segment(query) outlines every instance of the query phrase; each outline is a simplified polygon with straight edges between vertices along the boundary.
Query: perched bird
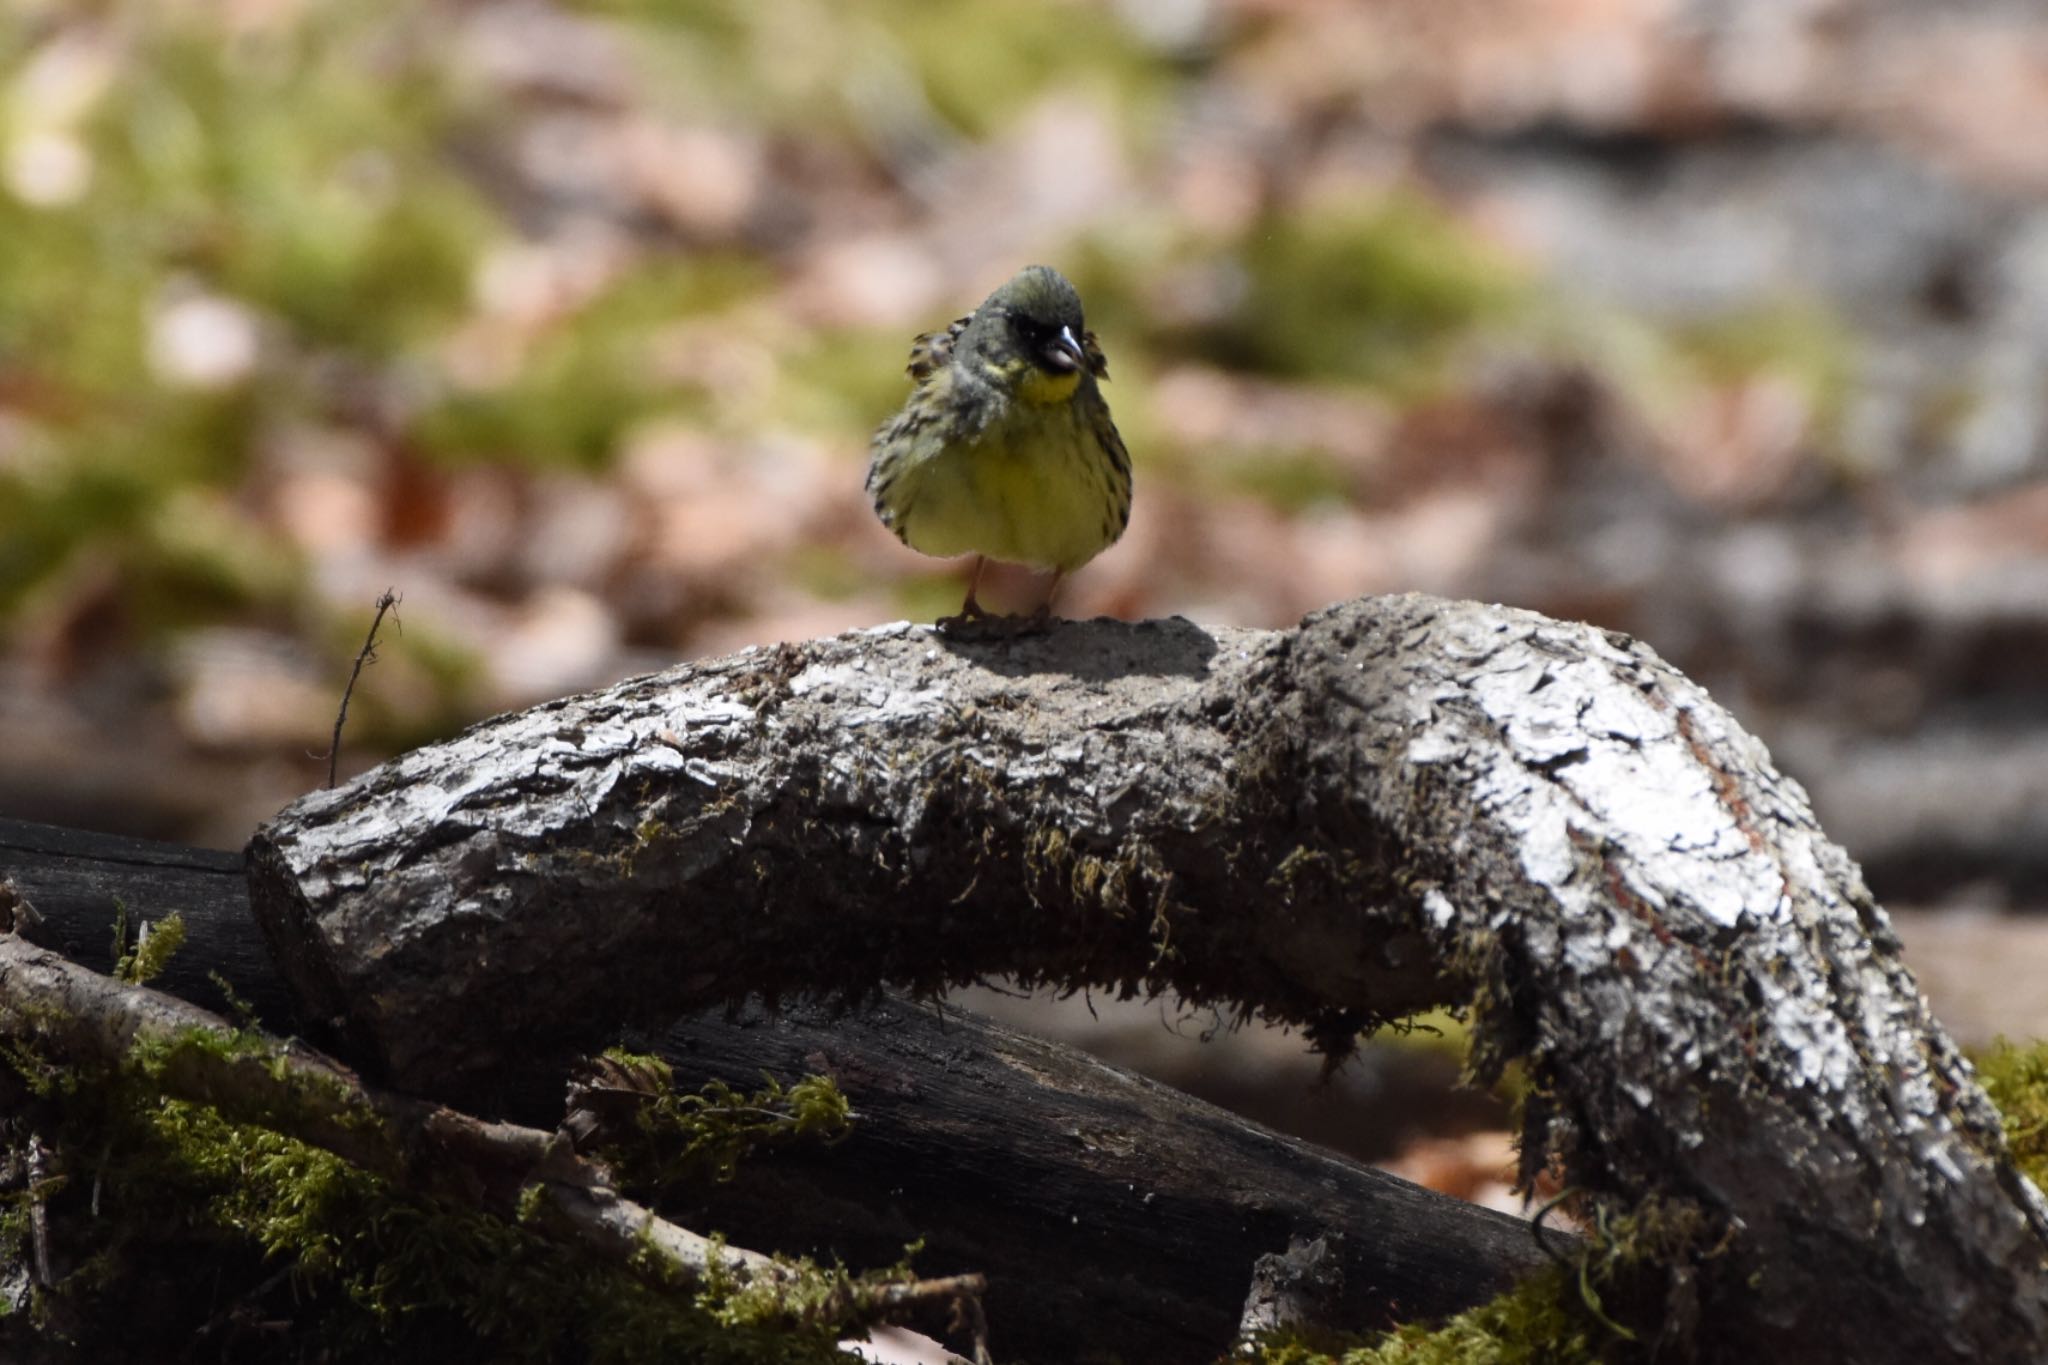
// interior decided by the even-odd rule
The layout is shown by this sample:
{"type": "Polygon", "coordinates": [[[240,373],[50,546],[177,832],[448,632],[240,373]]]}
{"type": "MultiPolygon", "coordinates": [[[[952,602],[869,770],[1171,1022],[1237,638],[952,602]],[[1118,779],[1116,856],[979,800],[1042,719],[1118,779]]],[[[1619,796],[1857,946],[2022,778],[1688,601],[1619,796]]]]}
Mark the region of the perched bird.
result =
{"type": "Polygon", "coordinates": [[[907,370],[915,385],[903,408],[876,432],[866,485],[878,516],[906,545],[933,556],[977,555],[961,614],[942,625],[985,616],[975,597],[980,573],[989,558],[1051,570],[1055,576],[1038,615],[1046,616],[1062,579],[1116,541],[1128,523],[1132,490],[1129,457],[1097,384],[1107,378],[1106,363],[1093,334],[1085,330],[1081,300],[1071,283],[1049,266],[1028,266],[989,296],[973,314],[914,341],[907,370]]]}

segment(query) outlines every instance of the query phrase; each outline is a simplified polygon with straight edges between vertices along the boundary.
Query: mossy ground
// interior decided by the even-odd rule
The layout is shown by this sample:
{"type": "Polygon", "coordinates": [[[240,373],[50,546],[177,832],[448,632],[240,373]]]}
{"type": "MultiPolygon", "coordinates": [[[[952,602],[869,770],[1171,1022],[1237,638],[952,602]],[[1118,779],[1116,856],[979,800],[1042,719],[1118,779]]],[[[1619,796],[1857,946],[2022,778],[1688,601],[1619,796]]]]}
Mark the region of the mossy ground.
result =
{"type": "MultiPolygon", "coordinates": [[[[1278,1337],[1264,1344],[1258,1358],[1266,1365],[1607,1365],[1650,1359],[1642,1334],[1617,1322],[1601,1295],[1628,1297],[1654,1287],[1660,1265],[1674,1264],[1685,1255],[1712,1254],[1704,1224],[1686,1209],[1650,1209],[1602,1227],[1573,1258],[1531,1276],[1505,1295],[1439,1324],[1408,1324],[1375,1339],[1345,1342],[1309,1337],[1278,1337]]],[[[2013,1161],[2021,1172],[2048,1190],[2048,1042],[2017,1044],[2002,1041],[1974,1059],[1980,1081],[2002,1114],[2013,1161]]]]}
{"type": "Polygon", "coordinates": [[[1707,1221],[1691,1206],[1652,1200],[1629,1216],[1595,1219],[1595,1228],[1580,1246],[1499,1297],[1438,1324],[1409,1323],[1376,1338],[1338,1341],[1282,1336],[1263,1344],[1259,1357],[1263,1365],[1628,1365],[1657,1358],[1649,1339],[1655,1333],[1665,1268],[1684,1258],[1715,1253],[1707,1221]]]}
{"type": "MultiPolygon", "coordinates": [[[[30,1263],[29,1208],[39,1200],[48,1216],[54,1285],[0,1285],[0,1348],[14,1333],[100,1361],[153,1360],[177,1349],[208,1359],[442,1360],[803,1362],[842,1359],[834,1344],[855,1322],[860,1287],[908,1277],[903,1266],[861,1277],[800,1263],[792,1285],[744,1285],[727,1275],[693,1287],[664,1279],[657,1266],[604,1264],[516,1219],[407,1191],[304,1142],[161,1093],[156,1084],[180,1047],[212,1046],[238,1057],[273,1045],[251,1034],[221,1032],[144,1050],[117,1072],[87,1075],[14,1051],[1,1074],[10,1154],[21,1158],[32,1135],[54,1153],[61,1175],[35,1184],[18,1174],[0,1205],[0,1263],[19,1268],[30,1263]]],[[[745,1093],[726,1086],[679,1095],[658,1063],[631,1152],[608,1156],[665,1189],[728,1176],[747,1153],[767,1143],[838,1134],[848,1121],[844,1096],[820,1078],[745,1093]]]]}
{"type": "Polygon", "coordinates": [[[1569,1307],[1570,1277],[1561,1267],[1537,1274],[1508,1294],[1437,1326],[1405,1326],[1375,1342],[1349,1345],[1300,1339],[1277,1339],[1266,1346],[1260,1357],[1264,1365],[1592,1365],[1602,1359],[1597,1346],[1609,1334],[1569,1307]]]}
{"type": "Polygon", "coordinates": [[[1974,1058],[1980,1083],[2001,1112],[2012,1158],[2019,1170],[2044,1190],[2048,1190],[2048,1040],[2018,1045],[2001,1039],[1994,1047],[1974,1058]]]}

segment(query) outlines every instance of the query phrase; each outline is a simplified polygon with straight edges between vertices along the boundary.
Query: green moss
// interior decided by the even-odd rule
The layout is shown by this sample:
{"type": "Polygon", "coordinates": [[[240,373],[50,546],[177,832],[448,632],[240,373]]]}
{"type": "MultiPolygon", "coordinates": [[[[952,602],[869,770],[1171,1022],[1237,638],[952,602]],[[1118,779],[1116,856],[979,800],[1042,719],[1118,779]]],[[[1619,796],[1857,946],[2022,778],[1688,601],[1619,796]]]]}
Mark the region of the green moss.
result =
{"type": "Polygon", "coordinates": [[[729,1180],[749,1152],[802,1140],[837,1142],[851,1130],[851,1108],[831,1079],[814,1075],[785,1088],[772,1077],[763,1076],[763,1086],[749,1094],[717,1080],[692,1093],[676,1090],[672,1069],[657,1056],[613,1048],[603,1056],[616,1075],[630,1076],[641,1094],[633,1114],[632,1137],[608,1134],[598,1152],[630,1189],[659,1192],[696,1182],[729,1180]]]}
{"type": "Polygon", "coordinates": [[[122,957],[117,965],[115,975],[121,980],[134,984],[146,984],[160,974],[185,941],[186,932],[182,916],[175,912],[162,919],[146,926],[132,952],[122,957]]]}
{"type": "MultiPolygon", "coordinates": [[[[696,1294],[661,1290],[626,1268],[595,1264],[517,1224],[462,1207],[408,1195],[326,1153],[260,1128],[226,1122],[204,1107],[166,1101],[149,1118],[151,1128],[135,1155],[146,1161],[158,1215],[196,1220],[205,1232],[255,1244],[268,1264],[291,1267],[294,1294],[305,1311],[294,1330],[346,1354],[414,1357],[462,1340],[495,1359],[552,1360],[585,1353],[590,1360],[832,1360],[832,1325],[809,1322],[789,1306],[750,1290],[715,1284],[696,1294]]],[[[803,1280],[806,1294],[822,1295],[844,1275],[820,1272],[803,1280]]]]}
{"type": "MultiPolygon", "coordinates": [[[[1375,1045],[1398,1046],[1441,1055],[1463,1065],[1468,1060],[1473,1034],[1470,1011],[1460,1005],[1439,1007],[1387,1022],[1375,1036],[1375,1045]]],[[[1467,1069],[1465,1076],[1466,1081],[1476,1080],[1467,1069]]],[[[1497,1085],[1494,1093],[1501,1094],[1497,1085]]]]}
{"type": "Polygon", "coordinates": [[[1604,1299],[1618,1297],[1654,1306],[1662,1267],[1686,1257],[1714,1254],[1704,1219],[1689,1205],[1651,1201],[1629,1216],[1599,1220],[1594,1232],[1570,1258],[1530,1275],[1502,1296],[1435,1325],[1409,1324],[1367,1342],[1333,1343],[1284,1334],[1262,1344],[1258,1358],[1267,1365],[1591,1365],[1645,1358],[1636,1331],[1616,1321],[1604,1299]]]}
{"type": "Polygon", "coordinates": [[[901,143],[935,137],[926,107],[952,128],[976,137],[993,132],[1034,101],[1082,85],[1111,98],[1144,98],[1162,87],[1168,68],[1107,11],[1091,6],[1049,6],[1029,0],[982,0],[973,4],[933,5],[915,0],[874,0],[866,5],[804,9],[800,21],[780,7],[739,0],[583,0],[584,5],[643,23],[650,30],[649,61],[677,100],[729,118],[737,110],[774,125],[834,126],[878,156],[893,159],[922,149],[901,143]]]}
{"type": "Polygon", "coordinates": [[[1216,463],[1215,476],[1223,488],[1253,496],[1282,512],[1296,513],[1321,505],[1341,505],[1351,501],[1354,484],[1346,470],[1328,456],[1313,450],[1238,451],[1216,463]]]}
{"type": "Polygon", "coordinates": [[[120,98],[106,104],[95,129],[106,174],[91,208],[131,210],[131,234],[152,254],[174,250],[185,265],[277,317],[306,343],[389,352],[418,339],[467,300],[469,262],[490,229],[491,212],[445,160],[445,146],[466,116],[440,69],[431,22],[385,2],[362,5],[315,4],[296,23],[276,26],[236,47],[203,18],[161,14],[142,32],[148,59],[132,64],[120,98]]]}
{"type": "Polygon", "coordinates": [[[652,262],[632,272],[538,337],[497,386],[456,390],[422,416],[419,428],[422,451],[448,461],[510,459],[542,467],[573,466],[597,470],[608,464],[626,430],[658,413],[701,417],[702,402],[654,367],[655,335],[683,318],[720,308],[763,284],[764,272],[739,259],[706,255],[652,262]]]}
{"type": "Polygon", "coordinates": [[[778,421],[843,440],[850,434],[868,435],[905,400],[911,389],[905,370],[913,332],[940,327],[953,319],[943,311],[915,329],[842,329],[815,333],[781,357],[786,382],[778,389],[775,415],[778,421]]]}
{"type": "MultiPolygon", "coordinates": [[[[1031,893],[1043,903],[1078,906],[1091,912],[1097,908],[1118,919],[1140,909],[1137,899],[1143,892],[1146,881],[1163,888],[1165,880],[1141,853],[1121,851],[1107,858],[1077,845],[1065,831],[1054,827],[1035,827],[1026,837],[1023,861],[1031,893]]],[[[1169,949],[1172,906],[1162,893],[1147,907],[1154,916],[1155,950],[1163,960],[1169,949]]]]}
{"type": "Polygon", "coordinates": [[[1782,298],[1735,311],[1682,329],[1675,335],[1679,350],[1708,380],[1726,384],[1769,374],[1793,383],[1811,406],[1822,432],[1832,432],[1855,376],[1857,353],[1854,337],[1840,317],[1821,304],[1798,298],[1782,298]]]}
{"type": "MultiPolygon", "coordinates": [[[[150,1093],[163,1087],[181,1094],[213,1093],[216,1084],[235,1089],[233,1077],[238,1070],[255,1069],[269,1082],[259,1090],[233,1095],[234,1122],[292,1131],[335,1130],[376,1137],[385,1133],[384,1121],[345,1077],[289,1064],[286,1045],[255,1029],[224,1030],[195,1024],[166,1036],[145,1039],[132,1046],[125,1067],[125,1075],[150,1093]]],[[[402,1165],[402,1154],[384,1145],[375,1149],[386,1170],[402,1165]]]]}
{"type": "Polygon", "coordinates": [[[1106,8],[1048,5],[1038,0],[986,0],[974,5],[933,5],[916,0],[886,0],[875,7],[910,57],[935,108],[955,126],[977,137],[995,131],[1033,101],[1080,84],[1106,95],[1141,98],[1157,92],[1167,71],[1106,8]]]}
{"type": "MultiPolygon", "coordinates": [[[[246,520],[220,496],[189,481],[215,478],[215,471],[180,472],[177,460],[184,436],[174,415],[155,434],[162,439],[165,464],[149,469],[139,433],[117,432],[103,426],[75,434],[66,463],[0,476],[0,518],[11,530],[0,542],[0,616],[33,604],[40,590],[67,591],[82,583],[103,584],[114,592],[124,622],[148,634],[219,617],[224,613],[286,602],[299,585],[299,561],[275,535],[246,520]]],[[[238,438],[215,449],[238,449],[238,438]]]]}
{"type": "MultiPolygon", "coordinates": [[[[791,1261],[782,1280],[744,1285],[728,1274],[693,1287],[660,1283],[652,1268],[599,1263],[541,1235],[525,1218],[498,1218],[468,1205],[419,1196],[318,1149],[257,1124],[231,1121],[210,1106],[165,1098],[156,1083],[194,1048],[245,1059],[274,1055],[275,1044],[257,1035],[201,1030],[139,1049],[122,1071],[63,1087],[35,1084],[46,1101],[36,1123],[60,1153],[90,1153],[94,1180],[35,1191],[48,1202],[59,1255],[92,1249],[53,1291],[38,1290],[37,1320],[84,1355],[115,1360],[164,1341],[192,1339],[219,1306],[237,1304],[290,1325],[265,1345],[271,1355],[397,1361],[481,1358],[512,1360],[803,1362],[839,1359],[834,1342],[861,1321],[875,1290],[910,1276],[903,1265],[866,1275],[791,1261]],[[151,1292],[138,1299],[135,1287],[146,1274],[151,1292]]],[[[740,1150],[764,1142],[844,1131],[846,1102],[828,1082],[813,1080],[745,1095],[720,1087],[701,1097],[668,1095],[652,1111],[647,1133],[695,1134],[694,1168],[727,1173],[740,1150]]],[[[26,1190],[0,1198],[0,1254],[21,1241],[26,1190]]],[[[322,1114],[335,1111],[332,1095],[318,1097],[322,1114]]]]}
{"type": "Polygon", "coordinates": [[[2048,1191],[2048,1040],[2018,1046],[2001,1038],[1992,1048],[1974,1060],[1980,1082],[2002,1115],[2005,1131],[2014,1164],[2038,1186],[2048,1191]]]}
{"type": "MultiPolygon", "coordinates": [[[[293,421],[322,421],[384,382],[381,365],[404,363],[467,310],[472,260],[499,225],[446,153],[472,116],[444,79],[431,21],[393,0],[348,5],[325,0],[295,10],[293,22],[247,26],[227,35],[207,7],[130,7],[122,12],[115,77],[70,131],[88,156],[92,174],[76,202],[36,206],[0,193],[0,367],[24,458],[0,473],[0,523],[21,531],[0,539],[0,616],[74,572],[106,577],[128,625],[148,631],[289,601],[301,572],[288,550],[218,491],[238,485],[265,441],[293,421]],[[185,383],[156,363],[153,325],[169,306],[200,297],[237,307],[260,337],[252,368],[213,383],[185,383]]],[[[36,48],[0,52],[1,80],[36,48]]]]}
{"type": "Polygon", "coordinates": [[[6,1267],[6,1280],[14,1280],[18,1274],[22,1282],[19,1287],[0,1280],[0,1319],[5,1319],[29,1304],[26,1271],[32,1250],[31,1208],[35,1197],[53,1192],[25,1189],[0,1193],[0,1267],[6,1267]]]}
{"type": "Polygon", "coordinates": [[[1527,292],[1517,272],[1452,217],[1414,196],[1396,196],[1274,216],[1250,229],[1240,250],[1247,294],[1226,320],[1195,337],[1196,347],[1218,362],[1285,376],[1357,380],[1383,387],[1406,388],[1429,384],[1458,343],[1480,328],[1508,322],[1523,308],[1527,292]]]}
{"type": "Polygon", "coordinates": [[[1289,902],[1296,898],[1304,879],[1311,879],[1317,890],[1326,888],[1336,877],[1336,859],[1325,849],[1296,844],[1282,856],[1268,879],[1268,886],[1289,902]]]}
{"type": "Polygon", "coordinates": [[[873,573],[846,551],[835,546],[810,545],[795,550],[784,562],[793,581],[810,593],[826,601],[844,601],[855,597],[875,586],[873,573]]]}
{"type": "Polygon", "coordinates": [[[1570,1277],[1561,1267],[1534,1274],[1507,1294],[1435,1326],[1407,1325],[1372,1343],[1348,1347],[1282,1336],[1265,1345],[1258,1358],[1267,1365],[1589,1365],[1602,1359],[1597,1348],[1601,1337],[1572,1307],[1570,1277]]]}

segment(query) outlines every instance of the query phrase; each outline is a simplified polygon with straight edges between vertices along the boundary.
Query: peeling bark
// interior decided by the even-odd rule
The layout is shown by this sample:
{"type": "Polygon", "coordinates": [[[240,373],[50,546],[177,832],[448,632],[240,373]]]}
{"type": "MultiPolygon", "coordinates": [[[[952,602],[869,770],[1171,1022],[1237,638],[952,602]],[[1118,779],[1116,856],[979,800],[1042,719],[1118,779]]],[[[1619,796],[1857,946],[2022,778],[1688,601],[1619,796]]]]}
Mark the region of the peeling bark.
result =
{"type": "Polygon", "coordinates": [[[1328,1330],[1335,1319],[1330,1307],[1341,1299],[1343,1280],[1342,1264],[1331,1246],[1332,1237],[1319,1237],[1312,1240],[1294,1239],[1285,1252],[1263,1255],[1254,1265],[1252,1280],[1240,1321],[1241,1340],[1253,1350],[1262,1336],[1282,1331],[1328,1330]]]}
{"type": "Polygon", "coordinates": [[[1504,609],[1407,597],[1351,602],[1283,633],[1202,630],[1183,622],[1069,624],[1039,639],[973,643],[901,626],[690,666],[496,720],[294,805],[251,843],[252,904],[299,993],[402,1084],[445,1095],[482,1095],[525,1053],[746,991],[860,994],[886,982],[923,990],[988,974],[1224,1001],[1305,1025],[1333,1048],[1360,1026],[1439,1002],[1475,1003],[1482,1066],[1525,1057],[1537,1088],[1527,1116],[1525,1161],[1561,1160],[1569,1181],[1619,1208],[1659,1195],[1691,1205],[1730,1235],[1696,1270],[1703,1342],[1780,1357],[1947,1362],[2048,1354],[2048,1203],[2005,1162],[1997,1118],[1914,988],[1888,924],[1847,857],[1818,830],[1801,789],[1703,692],[1633,640],[1504,609]]]}

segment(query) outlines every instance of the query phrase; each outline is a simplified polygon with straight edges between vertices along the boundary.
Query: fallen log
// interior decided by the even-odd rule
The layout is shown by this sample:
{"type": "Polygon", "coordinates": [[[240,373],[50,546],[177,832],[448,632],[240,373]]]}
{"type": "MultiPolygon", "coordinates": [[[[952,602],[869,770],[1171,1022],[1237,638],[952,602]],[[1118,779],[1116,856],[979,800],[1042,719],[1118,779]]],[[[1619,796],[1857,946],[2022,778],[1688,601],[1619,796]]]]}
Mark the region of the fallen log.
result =
{"type": "Polygon", "coordinates": [[[495,720],[295,804],[251,842],[252,905],[301,1001],[399,1084],[448,1097],[489,1097],[521,1069],[619,1026],[749,994],[859,997],[886,983],[920,992],[1003,972],[1061,986],[1178,993],[1300,1024],[1335,1054],[1362,1028],[1433,1004],[1470,1003],[1482,1075],[1521,1058],[1533,1083],[1522,1136],[1528,1169],[1553,1161],[1598,1213],[1681,1207],[1702,1233],[1637,1319],[1699,1349],[1790,1359],[1959,1361],[2048,1354],[2048,1204],[2007,1162],[1997,1117],[1914,988],[1886,919],[1845,854],[1818,830],[1801,789],[1703,692],[1634,640],[1501,609],[1410,596],[1346,603],[1285,632],[1206,631],[1184,622],[1066,624],[1038,638],[964,640],[902,626],[694,664],[495,720]]]}

